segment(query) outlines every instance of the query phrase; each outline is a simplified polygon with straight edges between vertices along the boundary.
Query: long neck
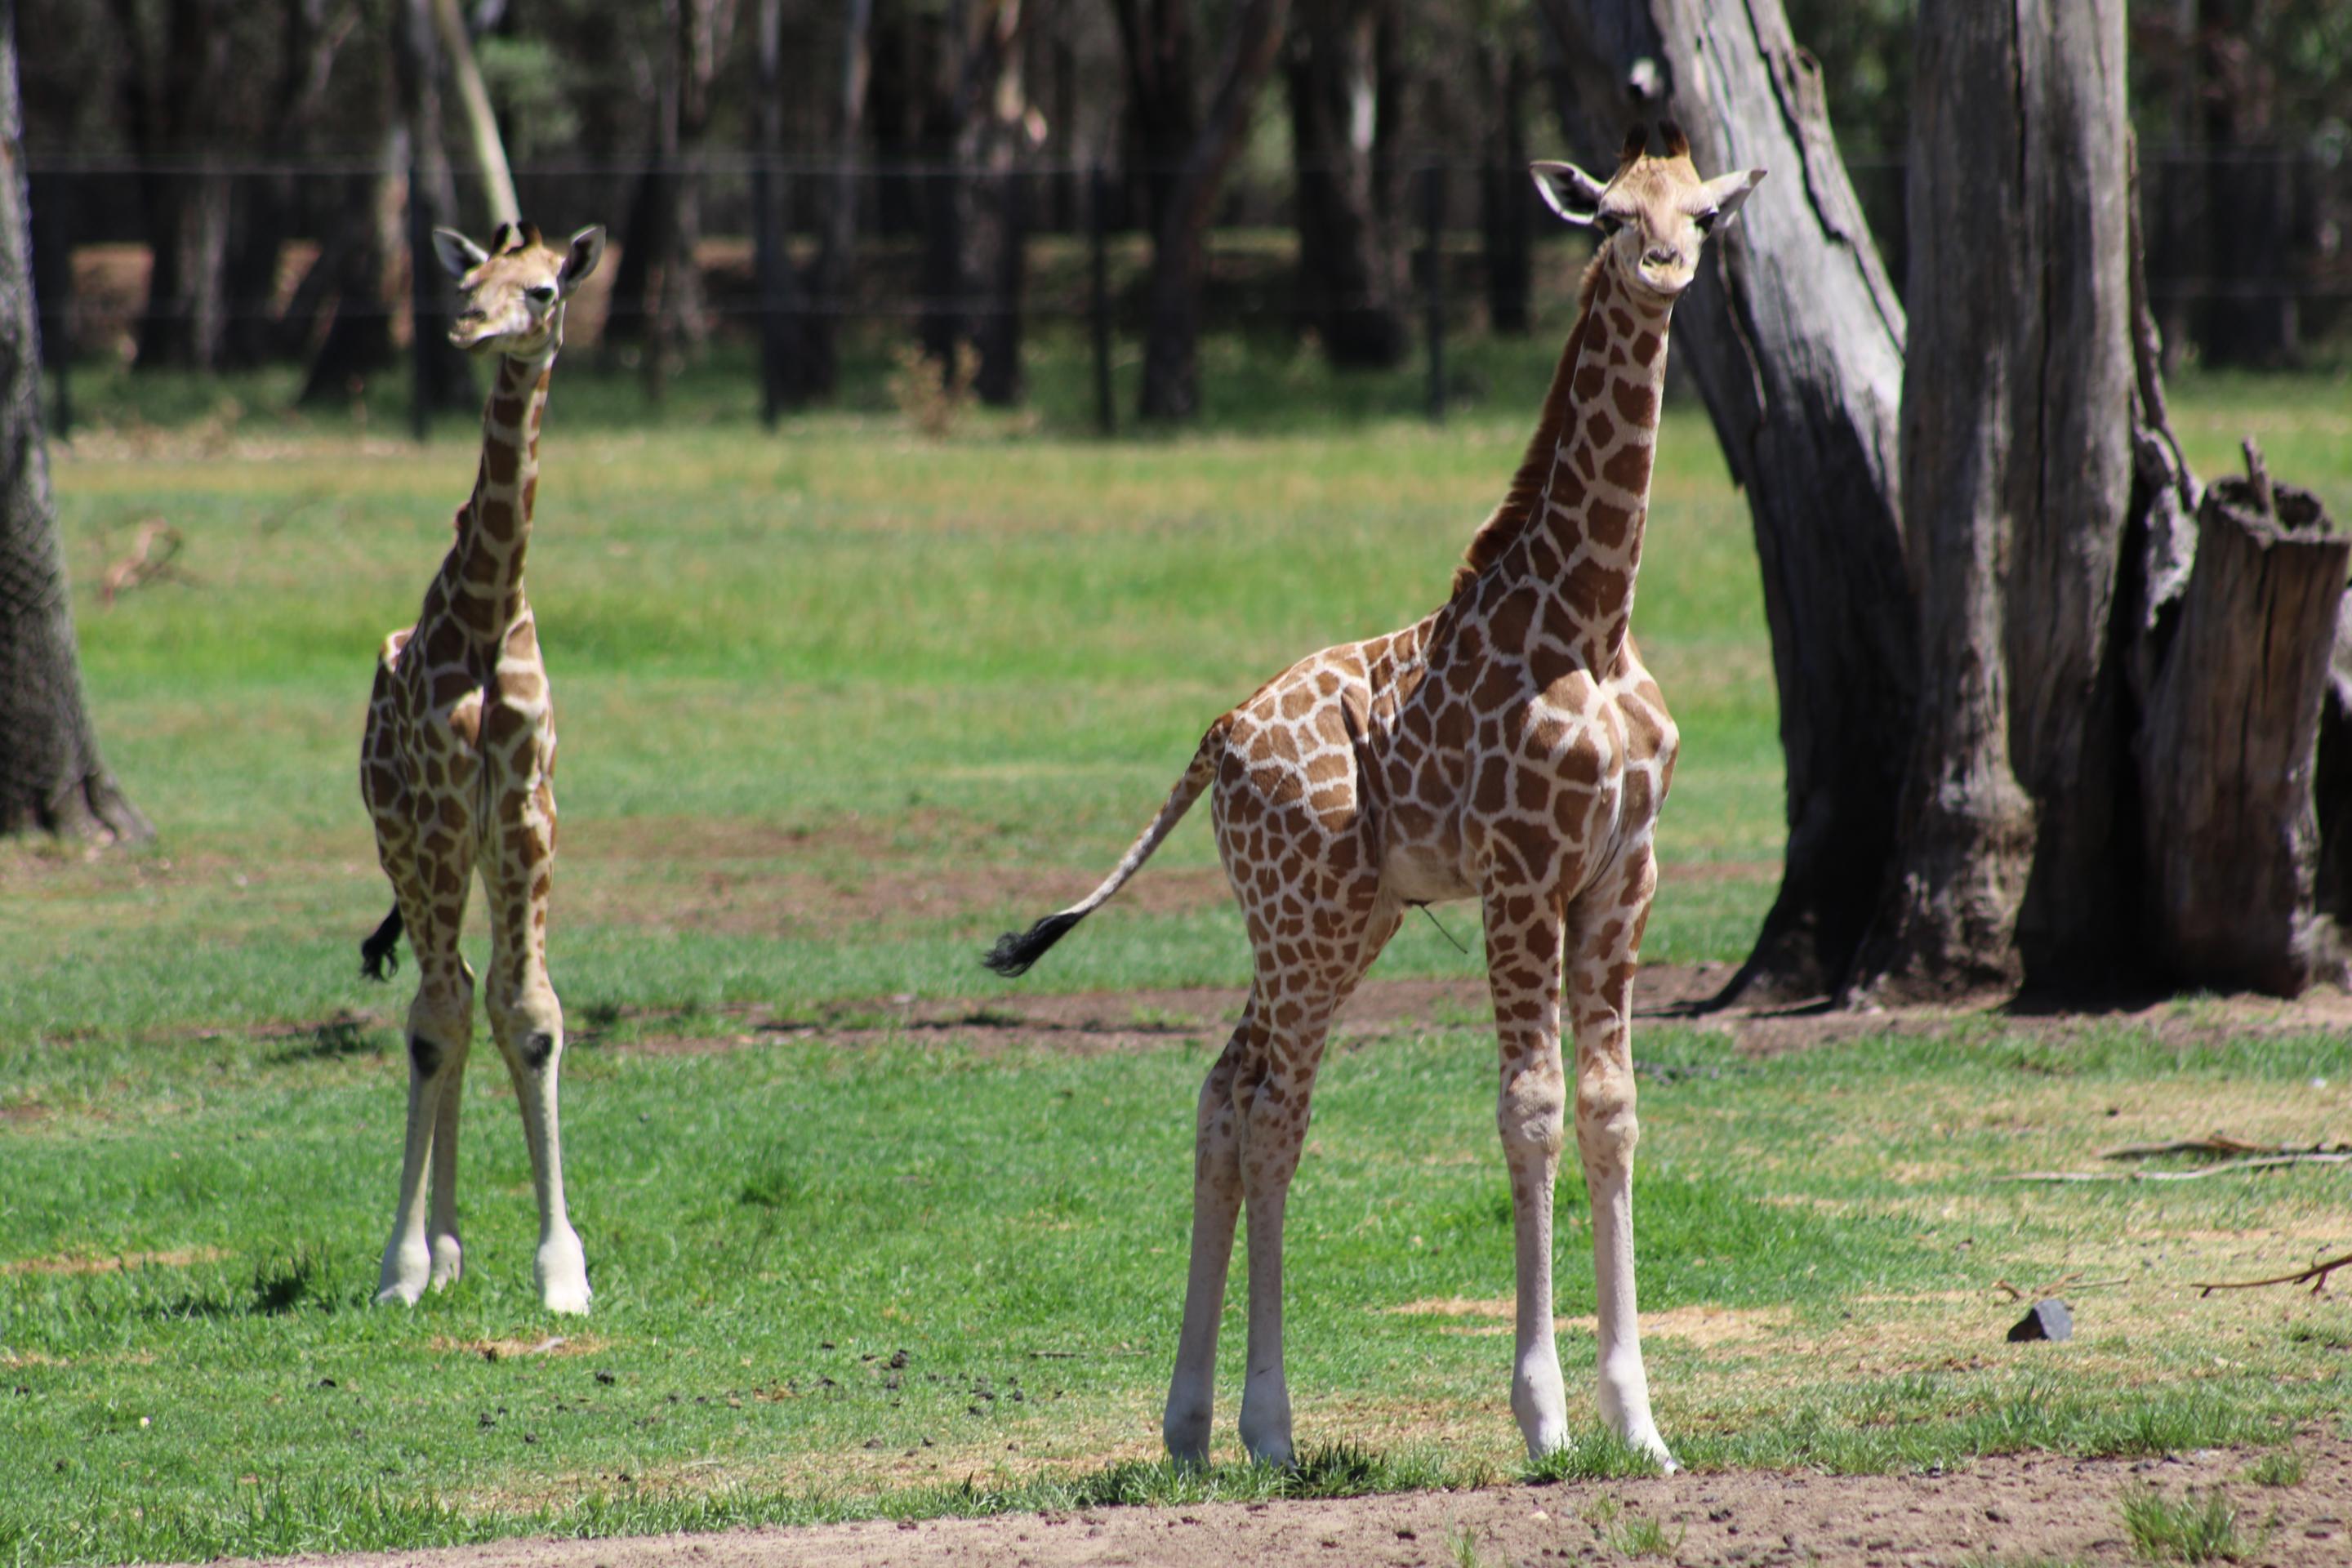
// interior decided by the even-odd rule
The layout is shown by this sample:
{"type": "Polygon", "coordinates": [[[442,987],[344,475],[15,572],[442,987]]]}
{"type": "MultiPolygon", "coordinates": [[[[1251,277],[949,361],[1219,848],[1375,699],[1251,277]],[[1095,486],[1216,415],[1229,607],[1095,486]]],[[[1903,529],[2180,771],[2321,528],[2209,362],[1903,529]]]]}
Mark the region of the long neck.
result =
{"type": "Polygon", "coordinates": [[[485,412],[482,451],[474,492],[457,520],[457,538],[444,572],[452,597],[470,603],[460,618],[488,637],[498,637],[519,612],[538,474],[538,437],[551,375],[553,358],[525,360],[503,355],[485,412]]]}
{"type": "Polygon", "coordinates": [[[1555,585],[1569,624],[1567,639],[1584,668],[1603,675],[1614,668],[1629,628],[1649,497],[1654,437],[1664,381],[1670,301],[1653,302],[1625,288],[1604,264],[1559,365],[1548,407],[1563,410],[1542,490],[1532,511],[1528,563],[1538,579],[1555,585]]]}

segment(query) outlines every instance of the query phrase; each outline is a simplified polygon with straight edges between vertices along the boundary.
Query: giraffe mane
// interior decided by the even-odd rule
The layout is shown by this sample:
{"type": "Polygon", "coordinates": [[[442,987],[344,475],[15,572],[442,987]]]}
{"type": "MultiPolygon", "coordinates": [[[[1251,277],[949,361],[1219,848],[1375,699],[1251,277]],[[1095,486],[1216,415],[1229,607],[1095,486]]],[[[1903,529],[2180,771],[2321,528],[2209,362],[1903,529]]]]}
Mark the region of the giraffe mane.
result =
{"type": "Polygon", "coordinates": [[[1591,303],[1601,276],[1602,254],[1598,249],[1580,279],[1578,316],[1560,357],[1538,425],[1504,500],[1474,536],[1454,577],[1451,593],[1457,597],[1524,534],[1546,489],[1557,451],[1574,405],[1572,380],[1591,318],[1591,303]]]}

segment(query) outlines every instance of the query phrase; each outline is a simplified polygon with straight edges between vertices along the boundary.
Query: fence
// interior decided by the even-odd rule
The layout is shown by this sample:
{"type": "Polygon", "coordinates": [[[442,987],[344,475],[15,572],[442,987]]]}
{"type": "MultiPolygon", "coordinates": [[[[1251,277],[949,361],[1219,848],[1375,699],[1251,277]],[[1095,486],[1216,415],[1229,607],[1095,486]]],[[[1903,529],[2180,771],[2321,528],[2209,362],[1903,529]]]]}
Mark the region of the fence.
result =
{"type": "MultiPolygon", "coordinates": [[[[2200,150],[2142,153],[2150,294],[2176,349],[2221,331],[2252,334],[2258,358],[2284,358],[2352,320],[2352,264],[2341,239],[2352,218],[2352,161],[2298,154],[2221,157],[2200,150]]],[[[281,162],[193,158],[159,162],[37,153],[29,158],[37,268],[53,368],[69,375],[71,355],[117,352],[131,321],[154,312],[142,267],[146,214],[161,184],[203,178],[225,186],[231,217],[268,193],[283,242],[268,291],[224,295],[212,307],[229,320],[282,320],[305,267],[356,200],[397,199],[403,184],[381,157],[281,162]]],[[[1109,363],[1116,341],[1142,328],[1136,295],[1147,256],[1143,171],[1030,163],[1013,179],[1029,249],[1057,263],[1036,268],[1013,300],[927,289],[920,254],[937,182],[974,177],[952,163],[864,162],[845,172],[856,205],[857,262],[841,296],[796,307],[848,320],[909,322],[947,314],[968,322],[1009,309],[1029,321],[1083,322],[1094,352],[1100,418],[1112,426],[1109,363]]],[[[1420,325],[1433,416],[1444,411],[1445,335],[1508,313],[1500,291],[1527,290],[1530,276],[1563,279],[1571,264],[1532,268],[1529,258],[1567,233],[1541,209],[1521,171],[1459,162],[1376,171],[1373,185],[1386,209],[1390,286],[1377,303],[1420,325]]],[[[803,249],[815,243],[840,167],[830,158],[761,158],[716,152],[668,168],[645,160],[546,160],[514,170],[524,210],[568,224],[602,218],[621,239],[635,194],[658,171],[687,182],[699,214],[705,315],[716,332],[751,335],[773,308],[757,289],[751,245],[761,174],[774,183],[783,231],[803,249]]],[[[1307,322],[1366,302],[1298,272],[1297,191],[1291,177],[1241,174],[1219,204],[1200,320],[1205,332],[1307,322]]],[[[1900,161],[1854,159],[1848,170],[1898,289],[1908,248],[1900,161]]],[[[390,286],[378,300],[341,302],[340,310],[410,320],[404,289],[390,286]]],[[[451,169],[459,211],[484,210],[463,169],[451,169]]],[[[575,337],[593,342],[603,315],[593,299],[574,321],[575,337]]]]}

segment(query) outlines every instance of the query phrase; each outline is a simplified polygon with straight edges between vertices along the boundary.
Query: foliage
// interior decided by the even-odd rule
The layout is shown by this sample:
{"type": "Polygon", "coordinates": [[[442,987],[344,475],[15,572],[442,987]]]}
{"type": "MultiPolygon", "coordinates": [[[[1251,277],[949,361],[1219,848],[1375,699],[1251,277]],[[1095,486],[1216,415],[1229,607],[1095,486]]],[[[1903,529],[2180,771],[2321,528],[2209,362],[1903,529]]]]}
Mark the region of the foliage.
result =
{"type": "Polygon", "coordinates": [[[2221,1489],[2215,1487],[2200,1496],[2191,1488],[2177,1500],[2169,1500],[2151,1485],[2126,1489],[2120,1504],[2124,1524],[2137,1555],[2151,1561],[2199,1563],[2219,1561],[2238,1561],[2259,1547],[2242,1539],[2238,1527],[2239,1512],[2221,1489]]]}

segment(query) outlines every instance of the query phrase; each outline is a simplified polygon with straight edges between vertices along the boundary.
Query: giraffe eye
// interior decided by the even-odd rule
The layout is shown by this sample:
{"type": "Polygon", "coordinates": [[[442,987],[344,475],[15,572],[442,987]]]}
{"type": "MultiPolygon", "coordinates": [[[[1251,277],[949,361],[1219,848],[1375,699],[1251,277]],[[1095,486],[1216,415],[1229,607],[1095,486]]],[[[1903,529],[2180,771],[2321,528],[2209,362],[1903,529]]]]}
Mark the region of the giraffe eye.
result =
{"type": "Polygon", "coordinates": [[[1719,216],[1719,212],[1712,210],[1694,216],[1694,224],[1701,235],[1707,235],[1711,232],[1719,216]]]}
{"type": "Polygon", "coordinates": [[[1605,211],[1598,214],[1595,222],[1604,237],[1612,237],[1623,228],[1626,219],[1621,215],[1605,211]]]}
{"type": "Polygon", "coordinates": [[[557,292],[552,285],[532,285],[525,289],[526,297],[536,304],[543,306],[552,303],[557,292]]]}

